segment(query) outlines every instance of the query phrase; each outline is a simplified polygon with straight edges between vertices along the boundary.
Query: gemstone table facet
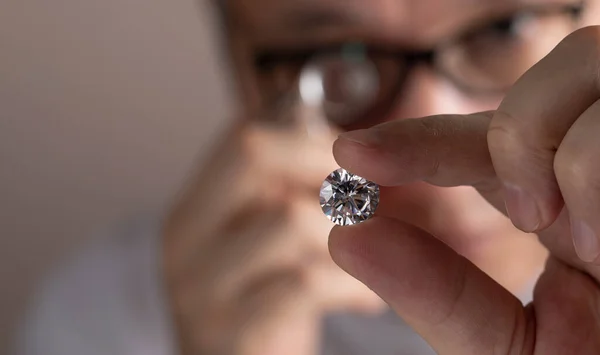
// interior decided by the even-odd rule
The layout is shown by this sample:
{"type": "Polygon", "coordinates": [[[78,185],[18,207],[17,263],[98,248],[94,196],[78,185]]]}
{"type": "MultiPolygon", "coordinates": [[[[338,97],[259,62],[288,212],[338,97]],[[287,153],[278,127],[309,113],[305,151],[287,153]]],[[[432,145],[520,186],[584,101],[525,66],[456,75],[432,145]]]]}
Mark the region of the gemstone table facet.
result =
{"type": "Polygon", "coordinates": [[[320,194],[320,204],[325,215],[334,223],[343,226],[356,224],[365,221],[373,216],[379,202],[379,186],[374,183],[340,168],[334,171],[326,178],[321,187],[320,194]]]}

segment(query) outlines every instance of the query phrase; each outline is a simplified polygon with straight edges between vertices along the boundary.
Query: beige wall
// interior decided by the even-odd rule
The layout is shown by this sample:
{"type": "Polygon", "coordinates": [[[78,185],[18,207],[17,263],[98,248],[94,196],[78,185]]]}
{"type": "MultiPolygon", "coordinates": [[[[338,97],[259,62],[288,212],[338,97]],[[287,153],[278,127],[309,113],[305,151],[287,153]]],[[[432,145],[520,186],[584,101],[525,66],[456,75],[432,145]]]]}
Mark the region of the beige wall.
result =
{"type": "Polygon", "coordinates": [[[43,271],[64,254],[97,230],[131,214],[161,205],[173,193],[198,155],[209,143],[207,139],[229,115],[225,106],[222,83],[215,75],[214,55],[207,43],[207,31],[206,10],[198,9],[193,0],[0,0],[0,354],[4,354],[8,338],[33,284],[43,271]]]}
{"type": "Polygon", "coordinates": [[[1,0],[0,6],[0,354],[4,354],[6,344],[33,283],[46,268],[96,230],[130,214],[160,206],[180,183],[194,160],[208,143],[207,138],[227,118],[222,81],[217,79],[212,49],[207,44],[207,21],[193,0],[1,0]]]}

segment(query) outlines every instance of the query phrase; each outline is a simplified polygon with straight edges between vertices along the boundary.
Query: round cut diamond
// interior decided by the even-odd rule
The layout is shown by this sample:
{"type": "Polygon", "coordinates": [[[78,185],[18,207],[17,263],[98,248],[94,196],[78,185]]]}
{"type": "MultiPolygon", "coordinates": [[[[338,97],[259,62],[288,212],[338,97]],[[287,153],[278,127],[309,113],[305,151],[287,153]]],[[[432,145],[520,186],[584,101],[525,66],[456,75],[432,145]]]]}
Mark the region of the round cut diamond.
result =
{"type": "Polygon", "coordinates": [[[326,178],[321,187],[320,194],[320,204],[325,215],[334,223],[342,226],[356,224],[364,221],[372,217],[376,209],[379,202],[379,186],[374,183],[340,168],[334,171],[326,178]]]}

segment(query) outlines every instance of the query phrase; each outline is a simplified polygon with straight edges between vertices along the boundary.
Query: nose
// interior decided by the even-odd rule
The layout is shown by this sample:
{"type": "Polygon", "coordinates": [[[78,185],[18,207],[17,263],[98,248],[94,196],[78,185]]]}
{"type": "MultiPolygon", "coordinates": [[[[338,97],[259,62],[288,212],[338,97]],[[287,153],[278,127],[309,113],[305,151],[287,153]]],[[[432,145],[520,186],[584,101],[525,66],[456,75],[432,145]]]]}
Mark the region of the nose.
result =
{"type": "Polygon", "coordinates": [[[399,98],[396,105],[392,111],[392,118],[415,118],[432,115],[452,113],[455,114],[462,114],[471,113],[478,110],[479,106],[475,104],[449,81],[426,66],[418,66],[412,70],[402,90],[399,94],[399,98]]]}

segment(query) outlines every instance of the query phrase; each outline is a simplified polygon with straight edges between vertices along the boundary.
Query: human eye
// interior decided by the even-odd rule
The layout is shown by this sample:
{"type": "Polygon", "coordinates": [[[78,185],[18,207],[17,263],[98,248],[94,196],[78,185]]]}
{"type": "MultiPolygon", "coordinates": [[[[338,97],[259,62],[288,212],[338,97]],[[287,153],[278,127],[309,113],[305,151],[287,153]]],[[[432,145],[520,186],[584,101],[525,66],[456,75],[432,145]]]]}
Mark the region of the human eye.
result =
{"type": "Polygon", "coordinates": [[[447,44],[443,49],[438,57],[438,65],[447,73],[474,93],[501,92],[507,89],[526,71],[544,56],[566,36],[577,28],[579,18],[583,10],[581,6],[569,5],[540,5],[539,7],[518,9],[491,20],[481,26],[477,27],[458,39],[447,44]]]}
{"type": "Polygon", "coordinates": [[[478,27],[465,36],[465,41],[471,41],[475,43],[486,43],[489,45],[508,45],[529,39],[532,35],[541,36],[547,33],[552,27],[566,27],[573,28],[580,18],[584,10],[584,3],[575,3],[573,4],[552,4],[540,5],[533,7],[525,7],[514,10],[496,18],[492,18],[488,23],[478,27]]]}
{"type": "Polygon", "coordinates": [[[328,122],[343,129],[352,129],[365,127],[378,123],[384,117],[385,111],[395,97],[397,85],[404,73],[406,64],[401,56],[394,55],[393,51],[386,51],[364,43],[346,42],[325,47],[313,48],[291,51],[268,51],[257,57],[256,66],[263,93],[270,104],[294,96],[298,102],[317,107],[328,122]]]}
{"type": "Polygon", "coordinates": [[[483,28],[478,32],[474,33],[469,39],[474,42],[489,43],[494,42],[498,44],[506,44],[514,41],[518,41],[523,35],[524,29],[528,21],[532,20],[531,15],[523,12],[517,12],[506,17],[495,21],[483,28]]]}

